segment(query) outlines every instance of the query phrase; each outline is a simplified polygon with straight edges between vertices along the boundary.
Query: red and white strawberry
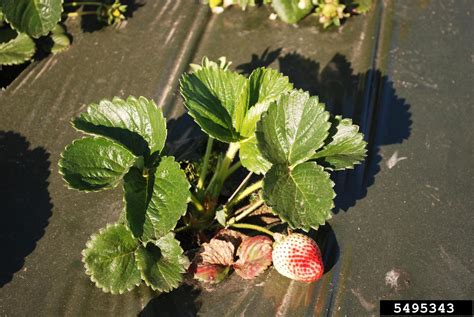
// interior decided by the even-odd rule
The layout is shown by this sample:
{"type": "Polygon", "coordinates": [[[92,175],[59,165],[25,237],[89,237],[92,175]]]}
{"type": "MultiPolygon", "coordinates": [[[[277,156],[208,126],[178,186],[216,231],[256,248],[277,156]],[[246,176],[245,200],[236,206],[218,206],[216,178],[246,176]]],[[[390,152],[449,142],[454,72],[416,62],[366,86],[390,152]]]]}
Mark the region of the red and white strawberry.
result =
{"type": "Polygon", "coordinates": [[[324,272],[324,268],[320,250],[315,241],[305,235],[296,233],[292,233],[287,236],[276,234],[274,235],[275,241],[273,248],[272,257],[274,267],[279,273],[291,279],[304,282],[313,282],[321,278],[324,272]]]}

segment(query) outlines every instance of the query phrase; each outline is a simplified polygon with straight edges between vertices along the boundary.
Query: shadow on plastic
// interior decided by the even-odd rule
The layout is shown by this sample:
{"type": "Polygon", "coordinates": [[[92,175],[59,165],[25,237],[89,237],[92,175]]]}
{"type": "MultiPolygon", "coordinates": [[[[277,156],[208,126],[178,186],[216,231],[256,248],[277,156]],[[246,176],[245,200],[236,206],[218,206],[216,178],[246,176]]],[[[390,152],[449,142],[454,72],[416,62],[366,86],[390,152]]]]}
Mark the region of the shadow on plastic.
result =
{"type": "Polygon", "coordinates": [[[37,241],[44,235],[44,231],[52,212],[52,206],[48,189],[49,165],[49,155],[41,146],[30,150],[30,145],[24,137],[11,131],[0,131],[0,173],[1,177],[0,186],[1,215],[0,230],[1,259],[0,264],[0,287],[11,281],[14,273],[18,271],[23,267],[25,258],[35,249],[37,241]]]}

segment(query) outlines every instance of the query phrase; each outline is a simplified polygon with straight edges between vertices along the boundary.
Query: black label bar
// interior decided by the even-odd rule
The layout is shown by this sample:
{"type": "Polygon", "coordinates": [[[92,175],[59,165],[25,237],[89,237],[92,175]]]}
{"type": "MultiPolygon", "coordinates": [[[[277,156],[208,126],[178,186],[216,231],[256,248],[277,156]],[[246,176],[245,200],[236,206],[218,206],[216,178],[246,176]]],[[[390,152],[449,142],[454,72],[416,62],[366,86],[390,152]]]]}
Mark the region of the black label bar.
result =
{"type": "Polygon", "coordinates": [[[473,316],[473,300],[380,300],[380,315],[429,315],[448,316],[450,315],[473,316]]]}

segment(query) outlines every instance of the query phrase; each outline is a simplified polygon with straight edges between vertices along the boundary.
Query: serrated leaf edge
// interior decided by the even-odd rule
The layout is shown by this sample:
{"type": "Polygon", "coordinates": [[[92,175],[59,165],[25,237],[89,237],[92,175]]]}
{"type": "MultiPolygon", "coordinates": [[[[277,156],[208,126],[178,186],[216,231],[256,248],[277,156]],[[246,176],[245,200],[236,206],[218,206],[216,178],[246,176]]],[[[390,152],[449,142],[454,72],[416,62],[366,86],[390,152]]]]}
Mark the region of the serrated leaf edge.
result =
{"type": "MultiPolygon", "coordinates": [[[[274,214],[275,214],[284,222],[288,224],[290,228],[295,229],[300,229],[308,233],[311,228],[315,230],[317,230],[319,226],[325,225],[327,220],[332,219],[332,210],[335,206],[334,201],[334,199],[337,195],[335,191],[333,189],[333,196],[331,200],[332,202],[328,215],[324,222],[315,227],[314,226],[298,227],[293,227],[287,219],[278,213],[278,211],[269,204],[265,198],[265,190],[263,190],[264,197],[265,203],[268,207],[272,208],[274,214]]],[[[331,185],[332,190],[336,184],[331,180],[330,175],[324,168],[318,164],[315,163],[316,167],[317,165],[323,173],[327,174],[329,180],[331,185]]]]}
{"type": "MultiPolygon", "coordinates": [[[[47,31],[46,33],[42,33],[38,36],[33,36],[29,34],[26,32],[22,32],[15,27],[13,23],[11,23],[5,14],[4,12],[3,18],[9,25],[10,27],[19,33],[24,33],[33,38],[37,39],[41,37],[42,36],[47,36],[52,30],[52,29],[47,31]]],[[[63,8],[64,1],[62,0],[60,0],[61,3],[60,10],[59,18],[56,22],[55,20],[55,25],[59,23],[60,22],[62,17],[62,13],[64,12],[64,6],[63,8]]]]}
{"type": "MultiPolygon", "coordinates": [[[[93,242],[103,233],[110,228],[115,227],[122,226],[123,224],[116,223],[112,224],[108,223],[106,227],[102,228],[96,233],[92,234],[89,239],[86,243],[86,248],[81,251],[82,258],[81,261],[83,262],[85,269],[85,273],[88,275],[92,282],[94,282],[96,286],[106,293],[110,293],[115,295],[118,294],[122,294],[126,291],[130,291],[141,284],[141,280],[131,287],[121,290],[116,291],[109,288],[103,285],[93,276],[93,272],[89,267],[85,260],[86,254],[85,255],[86,249],[90,248],[93,242]]],[[[136,259],[135,250],[134,252],[135,262],[136,264],[136,259]]],[[[137,250],[140,245],[137,241],[137,250]]],[[[130,229],[126,226],[123,226],[128,230],[130,229]]]]}
{"type": "MultiPolygon", "coordinates": [[[[363,133],[358,130],[360,130],[360,126],[356,124],[354,124],[352,119],[350,118],[343,118],[343,117],[339,115],[334,117],[337,119],[339,117],[341,121],[346,120],[350,123],[349,124],[355,127],[355,132],[359,135],[361,143],[362,144],[364,145],[364,152],[362,155],[363,159],[354,161],[350,163],[351,165],[347,167],[340,168],[324,167],[325,170],[331,171],[335,171],[348,170],[346,169],[353,170],[356,166],[357,165],[362,164],[362,163],[367,156],[367,148],[368,142],[364,140],[364,135],[363,133]]],[[[318,149],[313,156],[312,159],[323,159],[327,156],[317,156],[317,155],[319,149],[319,152],[323,151],[327,146],[331,144],[331,143],[328,144],[318,149]]]]}
{"type": "MultiPolygon", "coordinates": [[[[157,152],[161,153],[166,145],[166,140],[168,135],[167,124],[166,118],[165,118],[161,107],[158,106],[153,99],[149,99],[143,96],[136,97],[130,94],[126,99],[115,96],[110,99],[108,98],[103,98],[97,103],[91,103],[87,104],[85,110],[78,114],[78,116],[72,118],[69,123],[73,128],[76,131],[89,136],[93,136],[105,138],[110,140],[124,147],[133,154],[133,152],[122,144],[116,140],[110,137],[101,134],[88,132],[78,128],[75,126],[74,121],[76,119],[83,113],[88,111],[92,106],[99,106],[101,102],[106,101],[113,103],[117,99],[124,102],[128,103],[129,99],[134,99],[139,102],[139,101],[144,100],[147,102],[151,102],[157,109],[159,113],[159,120],[164,122],[166,130],[165,140],[163,148],[157,152]]],[[[150,143],[140,135],[147,144],[150,151],[150,155],[155,154],[151,152],[150,143]]],[[[127,129],[128,131],[133,132],[133,131],[127,129]]]]}
{"type": "Polygon", "coordinates": [[[128,168],[123,174],[121,178],[114,184],[95,190],[77,189],[70,186],[68,181],[65,179],[65,175],[63,171],[63,167],[62,162],[64,158],[64,152],[75,143],[79,141],[87,138],[91,138],[95,139],[100,138],[106,139],[115,143],[132,154],[135,158],[136,157],[132,152],[119,143],[107,138],[99,136],[84,136],[86,137],[79,138],[74,140],[64,148],[60,155],[60,159],[58,161],[58,172],[63,180],[67,184],[65,185],[68,189],[86,193],[99,192],[107,190],[112,189],[118,186],[126,173],[127,174],[130,169],[133,165],[128,168]]]}
{"type": "MultiPolygon", "coordinates": [[[[144,275],[143,270],[144,272],[144,267],[141,266],[137,258],[137,253],[140,247],[144,246],[140,246],[135,250],[134,254],[135,258],[135,262],[140,272],[141,277],[142,281],[144,281],[147,286],[151,288],[155,291],[158,291],[167,293],[178,287],[182,281],[178,282],[174,284],[170,283],[170,285],[171,285],[169,290],[156,287],[147,281],[147,280],[144,275]]],[[[184,274],[185,273],[187,268],[181,267],[180,268],[180,274],[184,274]]],[[[154,244],[158,247],[156,243],[159,239],[151,241],[147,241],[154,244]]],[[[182,252],[181,252],[180,256],[185,256],[183,250],[180,245],[180,247],[182,252]]],[[[170,231],[170,234],[171,232],[174,240],[175,238],[175,234],[170,231]]],[[[183,264],[181,262],[181,260],[179,264],[183,264]]],[[[160,239],[164,237],[164,236],[160,238],[160,239]]]]}

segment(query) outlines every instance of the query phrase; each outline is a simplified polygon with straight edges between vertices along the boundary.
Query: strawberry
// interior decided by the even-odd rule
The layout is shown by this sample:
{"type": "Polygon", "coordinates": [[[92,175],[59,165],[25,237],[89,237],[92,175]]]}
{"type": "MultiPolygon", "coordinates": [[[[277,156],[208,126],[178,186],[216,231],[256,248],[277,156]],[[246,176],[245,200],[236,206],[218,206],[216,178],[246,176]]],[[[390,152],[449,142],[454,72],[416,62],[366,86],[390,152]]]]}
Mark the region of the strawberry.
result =
{"type": "Polygon", "coordinates": [[[274,235],[275,241],[273,248],[272,257],[274,267],[279,273],[291,279],[306,282],[314,282],[322,277],[324,269],[320,250],[315,241],[305,235],[296,233],[292,233],[287,236],[276,234],[274,235]]]}

